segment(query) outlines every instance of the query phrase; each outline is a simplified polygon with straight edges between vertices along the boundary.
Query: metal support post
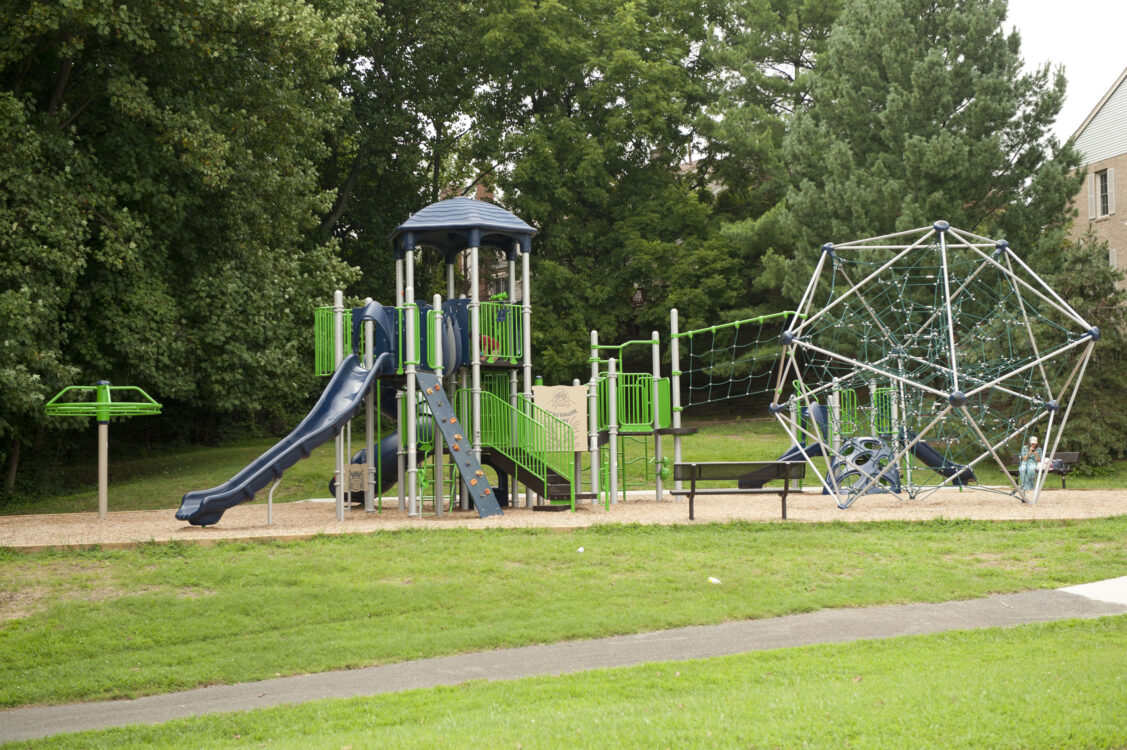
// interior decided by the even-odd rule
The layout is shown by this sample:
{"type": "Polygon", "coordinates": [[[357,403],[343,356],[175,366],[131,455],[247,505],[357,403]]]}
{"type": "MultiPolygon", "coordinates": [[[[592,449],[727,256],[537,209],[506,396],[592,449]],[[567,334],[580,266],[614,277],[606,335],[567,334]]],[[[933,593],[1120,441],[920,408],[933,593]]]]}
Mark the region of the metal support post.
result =
{"type": "MultiPolygon", "coordinates": [[[[443,437],[439,429],[437,416],[432,413],[431,418],[431,426],[434,454],[434,506],[435,514],[439,517],[443,516],[444,494],[443,459],[443,437]]],[[[443,378],[443,343],[444,321],[441,296],[436,293],[433,297],[433,308],[435,312],[435,321],[433,330],[435,359],[432,364],[440,386],[443,378]]]]}
{"type": "Polygon", "coordinates": [[[617,504],[618,465],[617,460],[618,443],[617,382],[616,359],[612,358],[608,360],[609,441],[609,484],[608,491],[610,504],[617,504]]]}
{"type": "Polygon", "coordinates": [[[659,334],[656,330],[651,332],[653,377],[652,386],[652,414],[655,445],[654,449],[655,471],[655,500],[662,501],[664,496],[663,487],[663,480],[661,475],[662,465],[662,438],[659,432],[660,428],[659,406],[660,386],[659,382],[660,376],[660,353],[659,334]]]}
{"type": "MultiPolygon", "coordinates": [[[[509,372],[509,403],[512,409],[510,432],[510,439],[515,449],[518,433],[518,411],[519,377],[516,369],[509,372]]],[[[519,243],[515,243],[506,256],[508,276],[507,280],[508,296],[508,302],[515,305],[517,301],[517,268],[516,259],[519,252],[519,243]]],[[[510,481],[510,506],[516,508],[519,503],[519,485],[515,470],[510,481]]]]}
{"type": "Polygon", "coordinates": [[[97,468],[98,490],[98,519],[106,519],[108,512],[108,447],[109,405],[111,400],[110,381],[102,380],[96,383],[96,401],[100,404],[107,404],[106,408],[101,414],[97,414],[97,449],[98,463],[97,468]]]}
{"type": "Polygon", "coordinates": [[[405,272],[405,329],[406,347],[405,367],[406,389],[405,403],[406,413],[406,461],[408,516],[420,516],[418,492],[417,398],[416,363],[419,359],[416,347],[417,325],[414,286],[414,249],[408,249],[405,254],[404,262],[405,272]]]}
{"type": "MultiPolygon", "coordinates": [[[[375,398],[376,390],[379,386],[377,381],[373,380],[366,395],[365,412],[365,450],[367,469],[367,479],[365,483],[364,510],[368,515],[375,512],[375,487],[377,482],[376,467],[378,458],[375,454],[374,445],[375,417],[375,398]]],[[[374,365],[374,322],[370,320],[364,322],[364,358],[365,368],[370,371],[374,365]]],[[[364,300],[366,305],[371,303],[373,299],[369,297],[364,300]]]]}
{"type": "Polygon", "coordinates": [[[599,368],[598,359],[598,331],[592,330],[590,335],[591,341],[591,375],[588,387],[588,417],[589,433],[590,477],[591,492],[593,496],[591,501],[592,505],[598,503],[599,493],[599,483],[600,461],[598,441],[598,396],[597,392],[599,368]]]}
{"type": "Polygon", "coordinates": [[[479,248],[475,246],[470,248],[470,261],[471,291],[469,309],[471,325],[470,337],[471,341],[471,425],[473,450],[479,462],[481,457],[481,337],[480,310],[479,267],[479,248]]]}
{"type": "MultiPolygon", "coordinates": [[[[344,483],[345,456],[344,435],[342,430],[336,434],[334,445],[335,451],[334,455],[335,461],[334,473],[336,480],[335,486],[336,490],[335,495],[336,515],[338,521],[344,521],[344,483]]],[[[344,310],[342,290],[335,290],[334,295],[333,307],[334,323],[334,370],[339,368],[343,359],[344,326],[343,322],[344,310]]]]}
{"type": "MultiPolygon", "coordinates": [[[[530,250],[527,246],[522,248],[521,257],[522,279],[522,334],[523,388],[525,397],[530,403],[533,397],[532,388],[531,337],[531,302],[530,279],[530,250]]],[[[525,493],[526,499],[526,507],[531,507],[533,503],[533,491],[526,487],[525,493]]]]}
{"type": "MultiPolygon", "coordinates": [[[[674,464],[682,463],[682,439],[679,433],[682,425],[682,410],[680,394],[680,384],[679,317],[677,308],[671,308],[670,313],[670,329],[671,337],[670,341],[671,359],[671,424],[674,430],[673,440],[674,464]]],[[[675,490],[679,493],[683,488],[682,480],[675,480],[675,490]]],[[[679,499],[681,495],[675,495],[679,499]]]]}
{"type": "Polygon", "coordinates": [[[406,418],[404,395],[403,390],[397,390],[396,395],[397,433],[397,508],[401,511],[406,510],[406,444],[404,430],[406,418]]]}

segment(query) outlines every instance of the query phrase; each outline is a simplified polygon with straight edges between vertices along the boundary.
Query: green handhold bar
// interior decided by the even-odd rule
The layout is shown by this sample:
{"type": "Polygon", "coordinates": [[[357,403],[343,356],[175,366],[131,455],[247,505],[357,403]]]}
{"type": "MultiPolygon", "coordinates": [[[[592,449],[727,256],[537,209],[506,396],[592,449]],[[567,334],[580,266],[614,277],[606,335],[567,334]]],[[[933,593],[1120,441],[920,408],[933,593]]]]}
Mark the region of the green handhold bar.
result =
{"type": "Polygon", "coordinates": [[[102,380],[97,386],[68,386],[53,397],[45,406],[45,413],[50,416],[66,416],[95,417],[100,422],[106,422],[110,417],[160,414],[162,405],[137,386],[113,386],[102,380]],[[94,391],[95,401],[62,401],[63,396],[73,391],[78,392],[94,391]],[[144,401],[112,401],[112,391],[132,391],[140,394],[144,401]]]}

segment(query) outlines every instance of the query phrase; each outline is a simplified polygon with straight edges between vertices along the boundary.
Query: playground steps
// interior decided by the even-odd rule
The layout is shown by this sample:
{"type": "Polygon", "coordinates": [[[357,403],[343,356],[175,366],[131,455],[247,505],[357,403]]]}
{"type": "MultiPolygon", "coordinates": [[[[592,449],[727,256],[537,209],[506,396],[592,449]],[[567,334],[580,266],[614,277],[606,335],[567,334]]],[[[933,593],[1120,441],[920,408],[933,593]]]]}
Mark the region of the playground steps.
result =
{"type": "Polygon", "coordinates": [[[416,379],[448,447],[452,461],[457,468],[481,518],[502,514],[498,499],[472,449],[470,440],[466,437],[467,429],[457,419],[454,409],[442,387],[440,380],[433,372],[416,372],[416,379]]]}
{"type": "Polygon", "coordinates": [[[507,451],[491,446],[486,446],[482,448],[483,457],[488,456],[491,463],[499,470],[511,476],[515,476],[519,482],[530,488],[537,494],[550,501],[566,501],[570,507],[571,493],[571,484],[569,480],[551,469],[546,471],[546,479],[542,479],[523,466],[521,460],[526,452],[518,448],[507,451]]]}

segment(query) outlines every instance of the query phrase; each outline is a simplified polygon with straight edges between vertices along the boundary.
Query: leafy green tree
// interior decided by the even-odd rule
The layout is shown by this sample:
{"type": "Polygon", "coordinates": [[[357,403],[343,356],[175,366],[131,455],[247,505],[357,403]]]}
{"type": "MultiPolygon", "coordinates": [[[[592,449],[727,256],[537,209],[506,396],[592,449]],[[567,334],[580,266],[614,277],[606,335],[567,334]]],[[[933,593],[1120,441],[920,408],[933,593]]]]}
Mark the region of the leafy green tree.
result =
{"type": "Polygon", "coordinates": [[[763,215],[784,196],[789,183],[782,157],[782,140],[789,118],[811,105],[810,74],[825,47],[833,24],[840,10],[841,0],[741,0],[732,4],[704,53],[714,66],[720,86],[715,101],[708,103],[696,129],[705,142],[705,164],[720,187],[719,213],[735,221],[763,215]]]}
{"type": "MultiPolygon", "coordinates": [[[[461,155],[472,142],[471,125],[466,115],[482,75],[476,47],[482,10],[476,0],[386,0],[374,9],[380,22],[371,24],[341,52],[342,72],[337,84],[348,105],[344,119],[327,138],[328,154],[320,167],[322,189],[336,192],[332,208],[323,216],[315,238],[337,238],[342,257],[364,273],[349,291],[392,303],[393,256],[387,239],[390,232],[415,211],[439,199],[450,186],[472,182],[461,155]]],[[[417,287],[420,297],[432,291],[426,282],[442,277],[442,262],[420,264],[417,287]]]]}
{"type": "Polygon", "coordinates": [[[783,204],[792,176],[783,157],[782,141],[791,120],[811,106],[811,74],[825,48],[842,3],[838,0],[742,0],[733,4],[705,53],[714,63],[721,86],[717,99],[706,107],[696,126],[705,145],[700,170],[718,190],[715,212],[722,220],[718,237],[735,259],[740,273],[732,274],[729,283],[739,289],[737,306],[723,314],[726,319],[779,311],[781,304],[775,293],[782,283],[786,256],[796,242],[783,204]]]}
{"type": "Polygon", "coordinates": [[[784,154],[795,184],[788,194],[788,212],[797,243],[794,262],[788,269],[785,291],[797,299],[820,244],[924,226],[939,218],[984,235],[1002,237],[1037,256],[1059,249],[1079,179],[1074,173],[1080,159],[1070,144],[1060,145],[1050,133],[1064,95],[1065,77],[1044,67],[1033,73],[1022,73],[1019,34],[1001,29],[1007,11],[1004,0],[855,0],[845,6],[812,79],[812,105],[798,114],[785,140],[784,154]]]}
{"type": "Polygon", "coordinates": [[[673,275],[677,269],[708,269],[712,259],[710,194],[699,186],[697,176],[679,168],[689,155],[692,122],[711,95],[710,67],[699,52],[722,8],[721,3],[656,0],[624,4],[605,0],[535,1],[531,0],[488,0],[484,5],[480,52],[485,60],[487,77],[480,88],[474,119],[480,135],[474,149],[482,173],[492,173],[504,202],[539,231],[533,256],[534,348],[543,353],[538,364],[551,380],[584,376],[588,329],[598,328],[604,342],[647,336],[652,328],[664,328],[670,291],[693,284],[693,278],[673,275]],[[699,253],[705,256],[698,264],[687,259],[699,253]]]}
{"type": "Polygon", "coordinates": [[[0,129],[6,140],[0,175],[0,212],[8,229],[0,237],[0,299],[5,313],[0,372],[7,393],[20,395],[0,404],[0,433],[12,477],[18,442],[39,426],[42,401],[63,385],[105,379],[142,386],[162,399],[182,402],[201,417],[274,408],[304,396],[310,387],[309,308],[354,274],[335,257],[333,243],[303,241],[331,204],[332,194],[318,187],[316,164],[324,157],[324,135],[341,118],[341,97],[331,81],[338,74],[337,51],[373,21],[365,3],[340,2],[324,13],[296,0],[249,0],[235,4],[193,0],[172,4],[157,0],[124,4],[11,2],[0,9],[6,42],[0,52],[0,129]]]}
{"type": "Polygon", "coordinates": [[[781,234],[795,244],[778,277],[787,296],[796,300],[806,284],[819,247],[826,241],[841,241],[925,226],[939,218],[988,237],[1006,238],[1031,266],[1104,331],[1065,440],[1075,441],[1089,463],[1100,464],[1121,453],[1127,427],[1120,415],[1121,368],[1115,360],[1123,342],[1121,300],[1103,250],[1090,241],[1069,245],[1064,236],[1075,212],[1071,204],[1083,178],[1072,142],[1061,144],[1050,133],[1065,93],[1065,76],[1045,66],[1032,73],[1023,73],[1018,33],[1004,33],[1005,0],[854,0],[846,5],[811,78],[812,105],[798,114],[784,141],[785,160],[794,177],[784,212],[777,217],[781,234]]]}
{"type": "Polygon", "coordinates": [[[1124,274],[1108,264],[1108,244],[1090,232],[1079,240],[1063,243],[1054,271],[1046,281],[1090,323],[1100,329],[1101,339],[1096,344],[1079,393],[1076,398],[1061,446],[1063,450],[1080,451],[1085,468],[1106,467],[1112,460],[1127,458],[1127,412],[1122,407],[1122,394],[1127,392],[1127,371],[1122,360],[1127,349],[1127,294],[1121,286],[1124,274]]]}

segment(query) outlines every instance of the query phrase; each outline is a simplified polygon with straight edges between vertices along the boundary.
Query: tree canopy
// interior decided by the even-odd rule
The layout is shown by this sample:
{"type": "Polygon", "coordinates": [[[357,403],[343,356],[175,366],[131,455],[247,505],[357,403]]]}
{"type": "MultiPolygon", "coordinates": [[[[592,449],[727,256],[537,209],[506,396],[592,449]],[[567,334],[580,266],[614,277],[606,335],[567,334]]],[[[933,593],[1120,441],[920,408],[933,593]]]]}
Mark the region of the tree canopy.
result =
{"type": "MultiPolygon", "coordinates": [[[[440,198],[481,188],[538,229],[533,251],[534,350],[537,370],[553,381],[585,374],[587,331],[596,327],[607,342],[666,330],[669,306],[680,308],[684,328],[779,309],[806,284],[814,252],[822,243],[920,226],[941,218],[1027,249],[1033,265],[1051,276],[1063,257],[1096,258],[1099,249],[1064,242],[1080,160],[1070,144],[1056,143],[1050,129],[1066,88],[1060,71],[1022,72],[1019,36],[1004,32],[1005,0],[398,0],[238,0],[43,3],[19,0],[0,9],[7,42],[0,51],[0,217],[0,306],[0,450],[9,457],[43,428],[42,402],[64,385],[104,379],[146,387],[196,424],[287,409],[312,394],[310,312],[337,288],[389,301],[392,257],[386,236],[412,212],[440,198]]],[[[1080,285],[1061,278],[1080,306],[1106,292],[1106,279],[1080,285]]],[[[419,293],[440,276],[421,267],[419,293]]]]}

